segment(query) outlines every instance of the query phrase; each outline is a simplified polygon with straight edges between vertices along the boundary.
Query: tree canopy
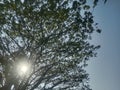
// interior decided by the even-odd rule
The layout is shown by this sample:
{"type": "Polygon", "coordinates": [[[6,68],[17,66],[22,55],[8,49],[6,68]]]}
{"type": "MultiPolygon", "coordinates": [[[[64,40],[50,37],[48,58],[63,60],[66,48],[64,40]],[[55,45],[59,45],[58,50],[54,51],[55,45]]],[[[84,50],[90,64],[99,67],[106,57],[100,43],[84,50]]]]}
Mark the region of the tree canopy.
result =
{"type": "Polygon", "coordinates": [[[96,57],[96,50],[101,46],[97,45],[93,45],[88,41],[92,39],[92,34],[97,31],[98,33],[102,32],[94,21],[91,9],[97,5],[98,0],[93,0],[93,5],[88,5],[87,0],[1,0],[0,5],[0,71],[0,90],[12,90],[14,87],[14,90],[90,90],[88,82],[89,78],[88,79],[88,74],[84,69],[85,66],[87,66],[87,62],[90,57],[96,57]],[[25,73],[22,76],[18,74],[22,72],[20,70],[17,65],[22,62],[27,63],[27,66],[29,66],[29,71],[25,73]]]}

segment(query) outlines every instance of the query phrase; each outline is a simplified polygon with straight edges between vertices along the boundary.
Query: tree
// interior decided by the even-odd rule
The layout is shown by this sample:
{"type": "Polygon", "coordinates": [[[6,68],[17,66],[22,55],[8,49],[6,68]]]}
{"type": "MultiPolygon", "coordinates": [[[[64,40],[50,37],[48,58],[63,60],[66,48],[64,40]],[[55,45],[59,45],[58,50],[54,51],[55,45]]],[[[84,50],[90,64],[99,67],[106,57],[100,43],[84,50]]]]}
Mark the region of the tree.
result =
{"type": "MultiPolygon", "coordinates": [[[[100,46],[92,45],[89,41],[91,38],[91,36],[95,31],[100,32],[100,29],[98,29],[97,24],[95,24],[91,10],[92,6],[88,5],[86,0],[20,0],[4,0],[0,2],[0,56],[1,76],[0,81],[1,83],[0,90],[10,90],[14,88],[16,90],[55,90],[90,90],[88,83],[88,75],[84,69],[85,66],[87,66],[87,62],[90,57],[96,56],[96,51],[100,46]],[[26,62],[29,67],[30,71],[23,74],[25,75],[18,75],[22,72],[18,68],[18,64],[21,62],[26,62]]],[[[93,9],[97,4],[98,0],[94,0],[93,5],[93,9]]]]}

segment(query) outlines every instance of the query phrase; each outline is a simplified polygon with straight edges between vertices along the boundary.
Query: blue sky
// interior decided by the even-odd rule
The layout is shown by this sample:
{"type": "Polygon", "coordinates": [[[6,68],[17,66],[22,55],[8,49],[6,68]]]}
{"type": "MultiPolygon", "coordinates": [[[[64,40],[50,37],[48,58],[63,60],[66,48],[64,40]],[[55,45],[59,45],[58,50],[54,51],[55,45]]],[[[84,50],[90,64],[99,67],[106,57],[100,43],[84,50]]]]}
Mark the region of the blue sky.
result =
{"type": "Polygon", "coordinates": [[[90,84],[92,89],[95,90],[120,90],[120,0],[108,0],[106,4],[103,4],[103,2],[99,2],[98,6],[96,7],[94,11],[95,21],[99,23],[99,27],[102,29],[102,33],[100,34],[95,33],[93,37],[92,43],[99,44],[101,45],[101,47],[98,51],[98,55],[97,58],[92,58],[89,62],[89,66],[88,64],[87,70],[90,75],[90,84]]]}

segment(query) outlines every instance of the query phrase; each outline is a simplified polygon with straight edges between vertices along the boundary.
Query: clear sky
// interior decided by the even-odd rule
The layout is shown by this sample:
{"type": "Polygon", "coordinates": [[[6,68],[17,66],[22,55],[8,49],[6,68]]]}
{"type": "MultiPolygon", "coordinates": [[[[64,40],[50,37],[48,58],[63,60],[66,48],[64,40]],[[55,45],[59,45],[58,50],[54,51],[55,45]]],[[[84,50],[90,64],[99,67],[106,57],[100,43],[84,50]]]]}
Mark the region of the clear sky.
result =
{"type": "MultiPolygon", "coordinates": [[[[94,11],[95,21],[99,23],[99,27],[102,29],[102,33],[100,34],[95,34],[93,38],[94,38],[92,42],[101,45],[101,47],[98,51],[98,55],[97,58],[92,58],[88,65],[87,70],[90,75],[90,84],[92,89],[95,90],[120,90],[120,0],[108,0],[106,4],[104,6],[103,2],[100,2],[98,6],[96,7],[94,11]]],[[[102,1],[104,0],[100,0],[102,1]]]]}

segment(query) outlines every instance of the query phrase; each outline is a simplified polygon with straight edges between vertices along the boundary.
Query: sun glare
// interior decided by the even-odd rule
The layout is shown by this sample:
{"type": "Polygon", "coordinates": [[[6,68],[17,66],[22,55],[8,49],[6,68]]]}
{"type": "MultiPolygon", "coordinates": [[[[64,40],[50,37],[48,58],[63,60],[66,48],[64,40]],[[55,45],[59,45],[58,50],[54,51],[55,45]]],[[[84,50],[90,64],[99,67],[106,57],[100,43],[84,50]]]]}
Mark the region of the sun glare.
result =
{"type": "Polygon", "coordinates": [[[21,66],[21,71],[22,73],[26,73],[28,69],[29,68],[25,65],[21,66]]]}
{"type": "Polygon", "coordinates": [[[18,67],[17,70],[19,71],[17,71],[20,76],[27,75],[28,74],[30,69],[30,65],[29,64],[24,62],[25,63],[21,62],[23,63],[19,63],[17,67],[18,67]]]}

